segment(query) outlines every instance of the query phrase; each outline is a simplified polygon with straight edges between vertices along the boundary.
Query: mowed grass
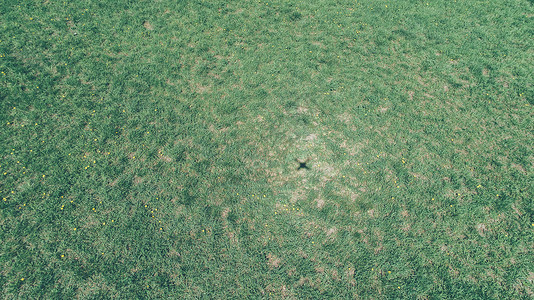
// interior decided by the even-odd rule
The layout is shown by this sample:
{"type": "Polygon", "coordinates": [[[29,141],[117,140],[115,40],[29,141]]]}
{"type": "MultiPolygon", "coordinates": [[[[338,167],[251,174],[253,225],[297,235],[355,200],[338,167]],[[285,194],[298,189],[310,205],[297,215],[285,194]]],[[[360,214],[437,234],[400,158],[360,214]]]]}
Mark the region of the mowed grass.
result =
{"type": "Polygon", "coordinates": [[[530,299],[534,293],[534,206],[533,201],[534,9],[531,1],[385,1],[381,0],[335,1],[50,1],[3,1],[0,7],[0,241],[0,293],[3,298],[93,299],[102,298],[287,298],[530,299]],[[298,169],[296,159],[307,162],[308,169],[298,169]]]}

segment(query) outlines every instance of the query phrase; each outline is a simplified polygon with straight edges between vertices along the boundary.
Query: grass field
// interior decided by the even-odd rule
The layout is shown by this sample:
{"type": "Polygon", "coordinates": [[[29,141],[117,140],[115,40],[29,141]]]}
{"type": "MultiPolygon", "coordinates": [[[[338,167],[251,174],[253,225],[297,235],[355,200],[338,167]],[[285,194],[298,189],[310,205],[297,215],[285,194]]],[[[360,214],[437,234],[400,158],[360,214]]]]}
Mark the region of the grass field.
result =
{"type": "Polygon", "coordinates": [[[109,1],[1,0],[0,9],[0,293],[2,299],[207,298],[482,299],[532,299],[534,295],[534,85],[534,7],[531,0],[443,0],[229,1],[209,0],[109,1]],[[296,169],[306,158],[309,169],[296,169]]]}

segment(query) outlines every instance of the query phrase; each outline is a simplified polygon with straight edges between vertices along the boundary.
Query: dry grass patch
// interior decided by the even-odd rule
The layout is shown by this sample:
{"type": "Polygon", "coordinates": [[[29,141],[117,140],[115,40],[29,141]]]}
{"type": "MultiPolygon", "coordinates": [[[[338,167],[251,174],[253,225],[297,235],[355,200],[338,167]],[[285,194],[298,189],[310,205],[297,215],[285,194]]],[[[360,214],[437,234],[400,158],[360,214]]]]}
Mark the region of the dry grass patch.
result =
{"type": "Polygon", "coordinates": [[[192,90],[200,94],[207,94],[211,93],[212,90],[212,86],[210,85],[203,85],[199,83],[196,83],[193,87],[192,85],[192,90]]]}
{"type": "Polygon", "coordinates": [[[297,109],[297,111],[299,114],[303,114],[308,112],[308,108],[301,106],[300,105],[297,109]]]}
{"type": "Polygon", "coordinates": [[[318,47],[322,49],[326,49],[326,47],[322,42],[316,41],[312,41],[311,44],[318,47]]]}
{"type": "Polygon", "coordinates": [[[327,232],[326,230],[326,233],[327,237],[331,239],[331,240],[335,240],[337,235],[338,229],[335,227],[330,228],[327,232]]]}
{"type": "Polygon", "coordinates": [[[148,22],[150,21],[146,21],[143,23],[143,27],[148,30],[152,30],[154,29],[153,26],[148,22]]]}
{"type": "Polygon", "coordinates": [[[481,223],[481,224],[476,225],[476,229],[478,233],[481,237],[483,237],[487,234],[486,233],[488,230],[485,224],[481,223]]]}
{"type": "Polygon", "coordinates": [[[134,176],[134,180],[133,181],[134,185],[137,185],[143,182],[145,180],[142,177],[134,176]]]}
{"type": "Polygon", "coordinates": [[[314,201],[316,201],[317,208],[321,209],[323,208],[325,204],[325,200],[322,198],[318,198],[314,201]]]}
{"type": "Polygon", "coordinates": [[[345,123],[346,124],[350,124],[353,118],[353,117],[350,113],[346,112],[344,112],[338,116],[339,120],[345,123]]]}
{"type": "Polygon", "coordinates": [[[305,200],[306,198],[306,192],[302,189],[298,189],[293,191],[290,200],[290,202],[293,204],[299,201],[300,200],[305,200]]]}
{"type": "Polygon", "coordinates": [[[317,139],[317,135],[315,134],[311,134],[307,136],[306,136],[304,140],[307,141],[313,141],[317,139]]]}
{"type": "Polygon", "coordinates": [[[526,174],[527,173],[525,169],[522,165],[514,163],[511,163],[511,167],[516,170],[524,174],[526,174]]]}
{"type": "Polygon", "coordinates": [[[160,155],[160,159],[164,161],[169,163],[173,161],[174,160],[170,157],[165,155],[160,155]]]}
{"type": "Polygon", "coordinates": [[[268,260],[267,263],[270,269],[279,268],[279,266],[282,264],[281,259],[274,255],[269,253],[266,257],[267,257],[268,260]]]}

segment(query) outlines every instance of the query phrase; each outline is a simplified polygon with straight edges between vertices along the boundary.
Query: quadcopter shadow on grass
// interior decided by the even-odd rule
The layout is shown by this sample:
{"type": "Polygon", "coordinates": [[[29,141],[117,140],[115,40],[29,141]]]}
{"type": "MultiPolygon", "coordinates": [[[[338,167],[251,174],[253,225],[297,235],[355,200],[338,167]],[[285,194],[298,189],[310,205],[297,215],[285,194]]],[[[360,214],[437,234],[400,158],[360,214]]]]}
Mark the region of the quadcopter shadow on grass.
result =
{"type": "Polygon", "coordinates": [[[298,163],[299,163],[299,168],[298,166],[297,171],[303,169],[308,170],[311,168],[307,166],[307,162],[308,162],[310,158],[308,158],[304,161],[301,161],[297,159],[294,160],[298,163]]]}

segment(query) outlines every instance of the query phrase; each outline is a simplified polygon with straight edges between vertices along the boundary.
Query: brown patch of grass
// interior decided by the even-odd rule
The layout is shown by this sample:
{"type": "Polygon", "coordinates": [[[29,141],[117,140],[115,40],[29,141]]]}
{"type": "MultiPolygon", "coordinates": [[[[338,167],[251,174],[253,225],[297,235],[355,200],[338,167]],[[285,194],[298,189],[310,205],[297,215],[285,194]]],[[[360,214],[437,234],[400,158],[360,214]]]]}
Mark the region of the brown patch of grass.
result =
{"type": "Polygon", "coordinates": [[[493,280],[497,279],[497,276],[496,276],[494,271],[492,269],[488,268],[487,270],[486,268],[486,276],[492,278],[493,280]]]}
{"type": "Polygon", "coordinates": [[[325,163],[321,163],[323,164],[317,165],[317,169],[322,170],[325,175],[322,179],[323,182],[329,181],[331,178],[336,176],[339,172],[333,167],[325,163]]]}
{"type": "Polygon", "coordinates": [[[363,242],[367,245],[369,245],[369,240],[367,235],[364,235],[364,229],[360,229],[356,231],[362,236],[362,242],[363,242]]]}
{"type": "Polygon", "coordinates": [[[321,209],[323,208],[325,203],[324,199],[320,198],[318,198],[316,199],[317,205],[317,206],[320,210],[321,209]]]}
{"type": "Polygon", "coordinates": [[[355,282],[354,275],[355,271],[354,267],[349,267],[347,271],[345,271],[345,276],[350,284],[355,284],[355,282]]]}
{"type": "Polygon", "coordinates": [[[114,289],[107,285],[105,278],[100,274],[95,274],[90,277],[86,282],[79,287],[77,291],[79,296],[84,296],[80,298],[93,298],[90,296],[95,296],[100,293],[104,293],[111,296],[115,292],[114,289]]]}
{"type": "Polygon", "coordinates": [[[236,9],[234,12],[229,13],[232,14],[240,14],[244,12],[245,10],[241,8],[236,9]]]}
{"type": "Polygon", "coordinates": [[[389,110],[389,107],[379,107],[379,112],[384,113],[388,110],[389,110]]]}
{"type": "MultiPolygon", "coordinates": [[[[351,190],[350,192],[349,190],[349,197],[351,201],[351,202],[355,202],[360,196],[360,194],[356,193],[355,192],[351,190]]],[[[357,179],[353,179],[352,178],[350,179],[355,180],[357,179]]]]}
{"type": "Polygon", "coordinates": [[[407,232],[411,230],[411,224],[407,223],[409,224],[406,224],[402,227],[400,228],[405,232],[407,232]]]}
{"type": "Polygon", "coordinates": [[[299,200],[301,200],[305,199],[305,191],[301,189],[297,189],[292,192],[292,197],[291,195],[290,201],[293,205],[295,203],[299,200]]]}
{"type": "Polygon", "coordinates": [[[337,232],[338,231],[336,227],[333,227],[329,229],[326,233],[327,237],[333,240],[335,240],[337,232]]]}
{"type": "Polygon", "coordinates": [[[429,85],[423,80],[424,79],[420,76],[418,75],[417,74],[416,79],[420,85],[425,86],[425,87],[429,85]]]}
{"type": "Polygon", "coordinates": [[[343,122],[346,124],[349,124],[352,120],[353,116],[349,113],[347,112],[345,112],[340,115],[339,116],[338,118],[343,122]]]}
{"type": "Polygon", "coordinates": [[[476,226],[476,229],[479,235],[483,237],[486,235],[485,232],[488,231],[488,230],[485,224],[481,223],[476,226]]]}
{"type": "Polygon", "coordinates": [[[229,212],[230,212],[230,208],[225,208],[221,213],[221,218],[224,220],[226,220],[227,217],[229,212]]]}
{"type": "Polygon", "coordinates": [[[524,214],[515,206],[517,205],[513,204],[511,206],[514,211],[517,215],[518,218],[522,216],[524,214]]]}
{"type": "Polygon", "coordinates": [[[315,41],[311,42],[312,45],[320,47],[320,48],[324,49],[326,48],[324,44],[321,42],[318,41],[315,41]]]}
{"type": "Polygon", "coordinates": [[[381,251],[383,250],[383,246],[382,242],[379,242],[377,246],[374,250],[374,254],[376,255],[377,254],[381,251]]]}
{"type": "Polygon", "coordinates": [[[317,135],[315,134],[311,134],[307,136],[306,136],[304,140],[309,141],[313,141],[317,139],[317,135]]]}
{"type": "Polygon", "coordinates": [[[85,222],[83,226],[80,227],[84,228],[91,228],[101,224],[91,213],[89,216],[85,217],[85,222]]]}
{"type": "MultiPolygon", "coordinates": [[[[217,79],[221,79],[221,76],[218,74],[211,71],[207,73],[209,74],[208,75],[212,77],[217,79]]],[[[234,85],[233,87],[235,88],[236,86],[234,85]]]]}
{"type": "Polygon", "coordinates": [[[308,108],[301,106],[300,105],[297,109],[297,112],[300,114],[306,113],[308,112],[308,108]]]}
{"type": "Polygon", "coordinates": [[[519,278],[513,286],[513,287],[518,293],[522,295],[525,293],[531,297],[534,296],[534,293],[530,287],[533,283],[533,275],[534,273],[530,272],[529,273],[530,277],[527,277],[527,281],[529,281],[529,283],[524,282],[520,279],[519,278]]]}
{"type": "Polygon", "coordinates": [[[267,256],[268,261],[267,263],[270,269],[278,268],[279,267],[281,263],[281,259],[272,254],[268,253],[267,256]]]}
{"type": "Polygon", "coordinates": [[[312,281],[312,280],[307,277],[301,277],[297,283],[295,285],[296,287],[307,286],[314,287],[315,285],[312,281]]]}
{"type": "Polygon", "coordinates": [[[425,180],[429,179],[425,176],[421,174],[409,171],[410,175],[411,175],[415,178],[422,180],[425,180]]]}
{"type": "Polygon", "coordinates": [[[335,269],[334,269],[332,270],[331,271],[332,277],[334,280],[339,281],[340,279],[338,273],[339,272],[335,269]]]}
{"type": "MultiPolygon", "coordinates": [[[[228,60],[232,57],[230,56],[214,55],[214,57],[218,60],[226,59],[228,60]]],[[[210,53],[214,51],[210,50],[210,53]]]]}
{"type": "Polygon", "coordinates": [[[200,94],[212,93],[211,92],[211,85],[203,85],[199,83],[198,83],[191,89],[200,94]]]}
{"type": "Polygon", "coordinates": [[[226,234],[230,240],[233,245],[238,245],[239,243],[239,241],[234,232],[230,231],[229,230],[226,234]]]}
{"type": "Polygon", "coordinates": [[[298,250],[298,255],[302,258],[307,259],[309,257],[308,254],[301,249],[298,250]]]}
{"type": "Polygon", "coordinates": [[[163,155],[162,156],[161,154],[160,159],[166,162],[172,162],[173,159],[171,157],[163,155]]]}
{"type": "Polygon", "coordinates": [[[118,183],[119,179],[120,178],[116,178],[116,179],[108,184],[112,187],[113,187],[118,183]]]}
{"type": "Polygon", "coordinates": [[[296,297],[292,294],[292,292],[288,290],[286,286],[282,284],[281,286],[278,284],[270,284],[265,287],[265,290],[261,290],[261,292],[264,296],[267,291],[270,295],[272,293],[276,295],[279,294],[280,296],[274,298],[280,298],[284,299],[288,298],[293,299],[296,297]]]}
{"type": "Polygon", "coordinates": [[[143,24],[144,28],[146,28],[148,30],[152,30],[154,29],[152,25],[147,21],[146,20],[143,24]]]}
{"type": "Polygon", "coordinates": [[[143,182],[144,179],[142,177],[134,176],[134,180],[133,181],[134,185],[137,185],[143,182]]]}
{"type": "Polygon", "coordinates": [[[411,91],[408,91],[409,99],[409,100],[413,100],[413,95],[414,97],[415,92],[411,91]]]}
{"type": "Polygon", "coordinates": [[[515,169],[524,174],[526,174],[527,173],[524,167],[521,165],[513,163],[511,163],[511,167],[515,169]]]}
{"type": "Polygon", "coordinates": [[[459,273],[458,269],[453,268],[450,264],[449,266],[449,274],[453,277],[458,277],[459,273]]]}
{"type": "Polygon", "coordinates": [[[170,257],[181,257],[181,255],[175,248],[171,248],[168,253],[167,256],[170,257]]]}

